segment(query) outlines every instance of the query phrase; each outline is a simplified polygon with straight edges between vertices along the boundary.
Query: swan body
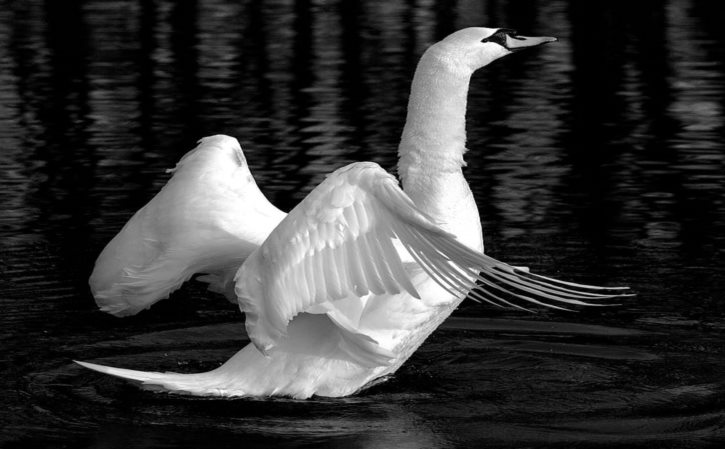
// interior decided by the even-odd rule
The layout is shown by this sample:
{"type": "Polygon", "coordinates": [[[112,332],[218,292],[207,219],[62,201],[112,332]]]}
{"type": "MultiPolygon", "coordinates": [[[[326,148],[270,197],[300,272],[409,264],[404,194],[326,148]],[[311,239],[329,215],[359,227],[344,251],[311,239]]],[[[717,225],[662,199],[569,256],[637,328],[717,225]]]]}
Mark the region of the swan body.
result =
{"type": "Polygon", "coordinates": [[[231,284],[245,319],[251,343],[214,371],[196,374],[143,372],[78,362],[86,368],[138,382],[151,389],[197,395],[234,396],[343,396],[352,394],[379,378],[395,372],[468,294],[475,299],[517,307],[516,299],[554,307],[621,295],[619,291],[557,281],[506,265],[484,254],[480,220],[472,193],[463,176],[466,102],[470,77],[475,70],[510,52],[555,40],[551,38],[526,38],[504,29],[470,28],[458,31],[426,50],[413,79],[407,119],[399,147],[400,188],[396,179],[372,162],[353,163],[332,173],[286,216],[267,202],[252,179],[236,139],[222,136],[207,137],[179,162],[170,182],[150,203],[140,210],[102,252],[89,283],[101,309],[120,316],[137,312],[169,294],[194,273],[206,273],[214,289],[228,291],[231,284]]]}

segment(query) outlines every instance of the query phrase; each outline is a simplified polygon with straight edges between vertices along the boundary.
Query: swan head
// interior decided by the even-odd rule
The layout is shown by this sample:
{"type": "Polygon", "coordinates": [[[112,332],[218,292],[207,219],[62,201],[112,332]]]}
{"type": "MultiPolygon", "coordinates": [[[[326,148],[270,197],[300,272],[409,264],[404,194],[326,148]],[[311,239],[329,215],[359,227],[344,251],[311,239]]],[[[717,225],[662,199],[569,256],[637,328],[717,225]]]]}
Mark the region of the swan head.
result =
{"type": "Polygon", "coordinates": [[[543,36],[539,37],[530,37],[518,35],[516,31],[510,29],[498,28],[471,27],[460,30],[451,34],[431,47],[429,51],[449,67],[457,71],[472,72],[487,65],[495,60],[512,53],[525,49],[556,41],[556,38],[543,36]]]}

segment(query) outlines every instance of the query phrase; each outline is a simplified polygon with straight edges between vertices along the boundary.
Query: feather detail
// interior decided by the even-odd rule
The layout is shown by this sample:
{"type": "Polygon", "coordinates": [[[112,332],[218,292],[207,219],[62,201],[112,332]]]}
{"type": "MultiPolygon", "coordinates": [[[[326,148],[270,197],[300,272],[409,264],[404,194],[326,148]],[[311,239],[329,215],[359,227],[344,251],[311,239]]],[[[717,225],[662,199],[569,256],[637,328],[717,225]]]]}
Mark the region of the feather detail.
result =
{"type": "MultiPolygon", "coordinates": [[[[629,295],[618,288],[609,289],[559,281],[517,269],[463,245],[417,208],[391,175],[374,163],[355,163],[334,172],[288,215],[272,233],[259,250],[255,251],[236,275],[236,290],[242,310],[249,312],[246,326],[252,341],[263,351],[272,349],[285,334],[288,323],[299,313],[318,310],[321,304],[346,298],[362,298],[367,295],[394,295],[404,291],[415,297],[419,297],[394,245],[396,239],[428,276],[454,297],[459,298],[469,294],[474,300],[524,309],[517,301],[564,310],[569,306],[596,305],[590,301],[608,299],[629,295]],[[255,291],[275,292],[260,298],[255,291]],[[345,229],[341,232],[332,232],[331,229],[345,229]],[[301,255],[291,259],[288,254],[301,255]]],[[[358,332],[348,329],[345,339],[364,338],[358,332]]]]}
{"type": "Polygon", "coordinates": [[[197,272],[210,275],[200,279],[210,283],[210,289],[229,295],[230,270],[234,271],[264,240],[285,214],[269,203],[253,181],[238,141],[231,137],[219,135],[202,138],[196,147],[181,158],[174,169],[168,171],[174,175],[155,197],[135,214],[106,246],[97,259],[88,283],[100,310],[119,316],[132,315],[167,297],[197,272]],[[238,214],[238,210],[245,210],[245,214],[238,214]]]}

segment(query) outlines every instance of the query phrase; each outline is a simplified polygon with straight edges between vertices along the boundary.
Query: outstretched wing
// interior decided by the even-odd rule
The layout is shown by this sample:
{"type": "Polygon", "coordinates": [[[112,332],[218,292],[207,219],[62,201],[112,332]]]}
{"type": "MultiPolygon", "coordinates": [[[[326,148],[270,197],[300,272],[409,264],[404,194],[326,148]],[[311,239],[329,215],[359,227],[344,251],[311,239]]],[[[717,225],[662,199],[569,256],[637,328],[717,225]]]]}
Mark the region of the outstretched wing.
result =
{"type": "Polygon", "coordinates": [[[173,176],[156,196],[133,216],[120,232],[108,244],[97,259],[89,284],[97,303],[101,309],[117,316],[133,315],[167,296],[195,273],[210,273],[205,279],[217,290],[223,290],[241,264],[263,241],[285,215],[268,202],[254,182],[239,144],[235,138],[220,135],[201,138],[197,147],[183,157],[172,171],[173,176]]]}
{"type": "Polygon", "coordinates": [[[607,292],[599,292],[600,288],[562,282],[528,273],[512,267],[471,249],[458,242],[454,236],[439,228],[430,218],[420,211],[398,185],[396,179],[374,163],[354,163],[336,171],[307,196],[280,224],[242,266],[236,276],[236,289],[241,308],[246,314],[246,326],[251,339],[260,350],[267,351],[275,347],[280,339],[286,335],[288,323],[297,315],[304,312],[324,310],[324,304],[352,296],[395,294],[405,291],[415,298],[419,296],[406,271],[394,245],[397,239],[428,275],[450,293],[462,298],[479,281],[482,285],[470,294],[473,298],[501,305],[515,305],[511,300],[518,299],[552,307],[561,307],[552,303],[587,304],[587,300],[617,296],[607,292]]]}

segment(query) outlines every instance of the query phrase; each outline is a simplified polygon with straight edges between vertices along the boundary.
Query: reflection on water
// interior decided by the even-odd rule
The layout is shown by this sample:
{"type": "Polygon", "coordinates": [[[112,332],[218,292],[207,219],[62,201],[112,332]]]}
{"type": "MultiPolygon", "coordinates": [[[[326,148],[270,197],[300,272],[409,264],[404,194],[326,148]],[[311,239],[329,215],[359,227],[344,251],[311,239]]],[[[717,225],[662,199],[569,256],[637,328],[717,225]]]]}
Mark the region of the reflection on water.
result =
{"type": "Polygon", "coordinates": [[[0,415],[9,445],[136,447],[197,446],[213,440],[222,445],[408,447],[609,444],[688,446],[714,444],[724,438],[723,375],[725,220],[725,39],[718,1],[460,1],[456,2],[186,1],[43,2],[28,0],[0,7],[0,300],[0,340],[3,344],[2,393],[7,405],[0,415]],[[623,307],[564,315],[546,311],[534,316],[465,304],[395,377],[357,397],[342,400],[209,401],[153,395],[76,368],[70,359],[104,360],[126,366],[194,371],[214,367],[246,341],[237,310],[193,284],[139,317],[119,321],[97,312],[85,284],[100,248],[167,180],[163,173],[201,136],[223,132],[239,138],[259,185],[276,205],[289,210],[332,169],[357,160],[373,160],[392,170],[413,70],[424,47],[458,28],[474,25],[508,26],[526,33],[558,36],[560,41],[539,51],[513,56],[474,76],[469,103],[468,177],[479,203],[488,252],[511,263],[582,282],[629,284],[641,294],[623,307]]]}

